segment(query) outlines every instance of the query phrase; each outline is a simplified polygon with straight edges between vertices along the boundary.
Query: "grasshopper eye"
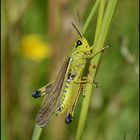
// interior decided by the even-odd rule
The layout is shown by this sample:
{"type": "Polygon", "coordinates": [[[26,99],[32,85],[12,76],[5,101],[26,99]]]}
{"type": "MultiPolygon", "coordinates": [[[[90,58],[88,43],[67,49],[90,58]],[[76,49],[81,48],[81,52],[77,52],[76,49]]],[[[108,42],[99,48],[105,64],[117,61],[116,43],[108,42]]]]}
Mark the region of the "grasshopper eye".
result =
{"type": "Polygon", "coordinates": [[[78,47],[80,45],[82,45],[82,43],[79,39],[77,42],[78,47]]]}
{"type": "Polygon", "coordinates": [[[78,39],[76,46],[76,47],[82,45],[82,42],[79,40],[78,39]]]}

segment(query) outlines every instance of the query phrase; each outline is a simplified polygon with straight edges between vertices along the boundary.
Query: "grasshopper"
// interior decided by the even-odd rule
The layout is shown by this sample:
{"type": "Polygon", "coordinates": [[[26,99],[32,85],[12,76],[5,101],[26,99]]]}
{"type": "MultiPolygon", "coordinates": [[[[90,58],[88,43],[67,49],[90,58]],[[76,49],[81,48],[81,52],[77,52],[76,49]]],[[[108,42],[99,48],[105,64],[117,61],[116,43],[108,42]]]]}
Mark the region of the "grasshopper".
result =
{"type": "Polygon", "coordinates": [[[47,125],[53,115],[54,114],[59,115],[66,112],[67,113],[65,121],[67,124],[71,123],[73,118],[75,107],[77,103],[82,87],[82,85],[91,82],[87,77],[83,77],[83,73],[87,62],[87,60],[92,58],[99,53],[103,51],[108,47],[103,48],[95,53],[96,54],[92,54],[92,52],[93,48],[89,46],[89,45],[86,39],[79,31],[73,23],[72,24],[73,26],[76,30],[80,37],[76,42],[73,49],[71,54],[68,58],[64,63],[55,81],[33,92],[32,97],[37,98],[47,94],[47,98],[44,101],[40,110],[37,115],[36,120],[40,127],[43,127],[47,125]],[[77,93],[76,98],[72,98],[75,96],[72,91],[74,90],[73,88],[75,84],[80,84],[79,92],[77,93]]]}

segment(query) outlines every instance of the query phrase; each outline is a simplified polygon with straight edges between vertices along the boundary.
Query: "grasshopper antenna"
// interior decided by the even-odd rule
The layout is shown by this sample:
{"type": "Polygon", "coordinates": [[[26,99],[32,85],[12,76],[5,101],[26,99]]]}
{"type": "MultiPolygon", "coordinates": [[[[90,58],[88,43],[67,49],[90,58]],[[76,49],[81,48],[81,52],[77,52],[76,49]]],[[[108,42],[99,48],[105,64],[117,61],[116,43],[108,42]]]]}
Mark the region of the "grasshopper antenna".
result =
{"type": "Polygon", "coordinates": [[[82,39],[82,34],[80,32],[74,24],[73,22],[72,24],[73,26],[77,32],[80,36],[82,39]]]}
{"type": "Polygon", "coordinates": [[[76,9],[78,19],[79,25],[80,23],[80,15],[78,9],[76,9]]]}

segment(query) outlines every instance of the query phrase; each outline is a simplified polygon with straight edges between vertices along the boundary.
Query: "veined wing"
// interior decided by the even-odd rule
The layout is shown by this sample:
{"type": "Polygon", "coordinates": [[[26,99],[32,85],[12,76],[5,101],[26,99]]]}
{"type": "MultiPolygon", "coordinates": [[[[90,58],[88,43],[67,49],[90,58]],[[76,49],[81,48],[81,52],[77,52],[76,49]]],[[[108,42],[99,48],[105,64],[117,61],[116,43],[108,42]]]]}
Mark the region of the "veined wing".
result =
{"type": "Polygon", "coordinates": [[[53,84],[53,85],[50,91],[51,91],[51,94],[50,92],[42,105],[41,109],[40,110],[37,115],[36,120],[38,124],[42,127],[46,126],[48,123],[54,112],[55,112],[56,106],[57,101],[61,91],[61,87],[62,88],[65,77],[65,75],[70,66],[70,57],[64,64],[61,69],[58,75],[58,76],[53,84]]]}

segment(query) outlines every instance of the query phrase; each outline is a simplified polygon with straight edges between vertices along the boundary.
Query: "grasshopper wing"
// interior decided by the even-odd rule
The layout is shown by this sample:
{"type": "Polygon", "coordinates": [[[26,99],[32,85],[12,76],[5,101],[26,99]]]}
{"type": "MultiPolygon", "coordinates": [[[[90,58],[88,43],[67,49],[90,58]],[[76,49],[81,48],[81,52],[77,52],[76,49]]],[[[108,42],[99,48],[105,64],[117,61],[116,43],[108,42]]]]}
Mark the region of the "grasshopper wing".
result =
{"type": "Polygon", "coordinates": [[[50,91],[52,92],[50,93],[49,93],[47,97],[44,101],[44,103],[43,103],[41,108],[37,115],[36,120],[38,124],[42,127],[46,126],[51,118],[53,114],[56,110],[56,104],[58,99],[61,92],[61,88],[62,88],[66,73],[69,66],[70,61],[70,57],[64,64],[61,69],[57,77],[52,86],[50,91]]]}

